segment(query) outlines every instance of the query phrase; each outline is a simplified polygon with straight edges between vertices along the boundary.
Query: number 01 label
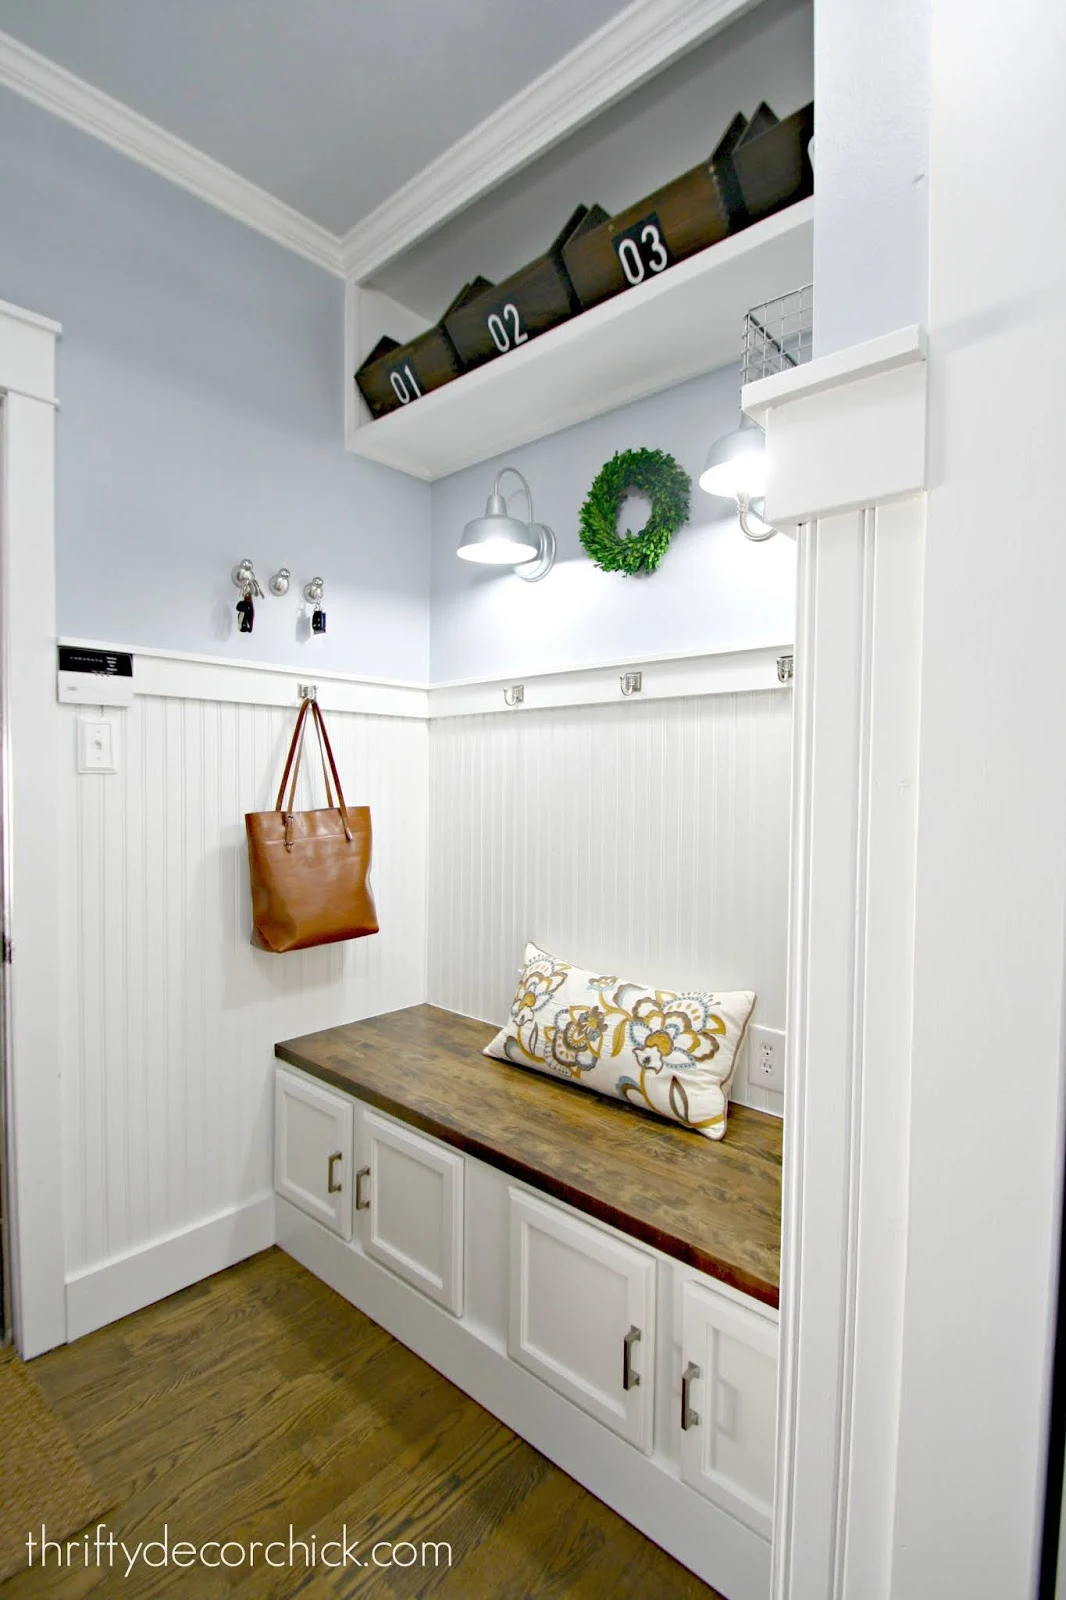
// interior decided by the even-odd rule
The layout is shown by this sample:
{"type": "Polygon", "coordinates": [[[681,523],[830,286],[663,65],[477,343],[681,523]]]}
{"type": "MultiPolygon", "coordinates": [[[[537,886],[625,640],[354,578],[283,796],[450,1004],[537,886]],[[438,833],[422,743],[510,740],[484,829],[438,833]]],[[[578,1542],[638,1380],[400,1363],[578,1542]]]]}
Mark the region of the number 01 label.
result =
{"type": "Polygon", "coordinates": [[[661,226],[657,214],[651,213],[630,226],[614,238],[613,243],[622,271],[630,285],[636,285],[657,274],[670,265],[672,259],[663,237],[661,226]]]}

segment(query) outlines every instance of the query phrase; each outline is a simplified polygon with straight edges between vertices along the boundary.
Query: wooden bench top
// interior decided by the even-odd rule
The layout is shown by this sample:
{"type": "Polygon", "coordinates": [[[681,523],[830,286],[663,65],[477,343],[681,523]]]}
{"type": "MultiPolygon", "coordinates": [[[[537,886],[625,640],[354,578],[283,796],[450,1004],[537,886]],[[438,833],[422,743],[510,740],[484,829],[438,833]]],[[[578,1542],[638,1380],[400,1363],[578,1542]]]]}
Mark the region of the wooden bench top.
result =
{"type": "Polygon", "coordinates": [[[774,1307],[779,1301],[782,1124],[780,1120],[739,1105],[730,1108],[725,1139],[715,1141],[559,1080],[485,1057],[480,1052],[497,1031],[488,1024],[425,1004],[279,1043],[275,1053],[282,1060],[576,1208],[774,1307]]]}

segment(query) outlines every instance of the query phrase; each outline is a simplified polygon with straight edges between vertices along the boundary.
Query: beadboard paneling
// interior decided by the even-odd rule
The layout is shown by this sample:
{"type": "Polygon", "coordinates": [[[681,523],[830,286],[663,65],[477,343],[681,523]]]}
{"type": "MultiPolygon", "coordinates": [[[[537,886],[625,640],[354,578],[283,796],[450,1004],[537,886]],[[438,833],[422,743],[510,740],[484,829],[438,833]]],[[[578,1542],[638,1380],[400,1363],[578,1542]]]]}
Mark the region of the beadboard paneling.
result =
{"type": "Polygon", "coordinates": [[[138,697],[130,709],[110,713],[120,726],[121,756],[118,775],[75,774],[76,708],[63,708],[67,744],[60,772],[62,874],[67,888],[65,925],[56,974],[62,1045],[64,1202],[68,1276],[270,1192],[273,1044],[278,1039],[423,1000],[425,991],[427,727],[421,721],[332,713],[328,721],[348,800],[372,804],[374,832],[373,882],[383,929],[377,937],[278,957],[252,948],[243,813],[272,806],[294,714],[274,707],[138,697]]]}
{"type": "MultiPolygon", "coordinates": [[[[690,699],[444,719],[430,725],[428,998],[437,1004],[495,1022],[506,1016],[527,937],[579,964],[665,985],[756,989],[756,1021],[783,1028],[787,930],[791,691],[781,690],[690,699]]],[[[735,1099],[779,1112],[781,1097],[748,1087],[742,1061],[734,1086],[735,1099]]]]}

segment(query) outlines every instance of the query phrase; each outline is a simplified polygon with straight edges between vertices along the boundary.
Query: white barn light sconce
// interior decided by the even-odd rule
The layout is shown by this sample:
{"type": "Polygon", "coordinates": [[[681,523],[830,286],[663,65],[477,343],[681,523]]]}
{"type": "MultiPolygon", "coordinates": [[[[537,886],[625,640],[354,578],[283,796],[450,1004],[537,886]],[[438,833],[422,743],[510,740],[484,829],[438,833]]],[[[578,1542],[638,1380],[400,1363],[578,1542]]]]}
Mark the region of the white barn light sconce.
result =
{"type": "Polygon", "coordinates": [[[720,438],[710,449],[699,479],[700,487],[710,495],[735,501],[741,529],[747,538],[756,542],[763,542],[775,536],[780,531],[762,518],[766,485],[765,432],[756,424],[744,418],[738,428],[720,438]]]}
{"type": "Polygon", "coordinates": [[[516,574],[527,582],[540,581],[554,565],[556,549],[555,535],[549,527],[534,521],[531,492],[525,478],[518,470],[508,466],[498,473],[483,516],[474,519],[466,524],[457,552],[461,559],[480,564],[512,567],[516,574]],[[528,506],[528,521],[524,522],[510,514],[505,497],[500,492],[500,480],[508,473],[517,477],[528,506]]]}

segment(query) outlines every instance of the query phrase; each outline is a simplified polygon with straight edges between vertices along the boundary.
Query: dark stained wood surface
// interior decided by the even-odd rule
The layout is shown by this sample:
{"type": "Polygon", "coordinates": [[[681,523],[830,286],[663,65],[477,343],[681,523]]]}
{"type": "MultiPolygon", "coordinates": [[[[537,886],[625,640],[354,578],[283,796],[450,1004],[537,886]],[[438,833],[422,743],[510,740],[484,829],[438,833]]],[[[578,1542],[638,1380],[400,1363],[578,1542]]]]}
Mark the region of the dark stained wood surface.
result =
{"type": "Polygon", "coordinates": [[[782,1125],[780,1120],[738,1105],[730,1109],[725,1139],[716,1141],[547,1076],[484,1057],[481,1052],[497,1030],[487,1024],[424,1004],[278,1044],[276,1056],[328,1083],[770,1305],[778,1305],[780,1250],[782,1125]]]}
{"type": "Polygon", "coordinates": [[[0,1600],[295,1600],[579,1600],[717,1600],[713,1591],[290,1257],[274,1249],[32,1362],[32,1373],[115,1506],[103,1521],[116,1540],[116,1567],[85,1567],[76,1547],[70,1569],[35,1566],[0,1584],[0,1600]],[[386,1568],[308,1568],[297,1544],[292,1565],[268,1567],[263,1543],[292,1539],[321,1546],[347,1532],[365,1561],[375,1541],[451,1544],[451,1563],[386,1568]],[[139,1560],[127,1578],[118,1545],[161,1539],[167,1525],[170,1541],[260,1541],[253,1565],[155,1569],[139,1560]]]}

